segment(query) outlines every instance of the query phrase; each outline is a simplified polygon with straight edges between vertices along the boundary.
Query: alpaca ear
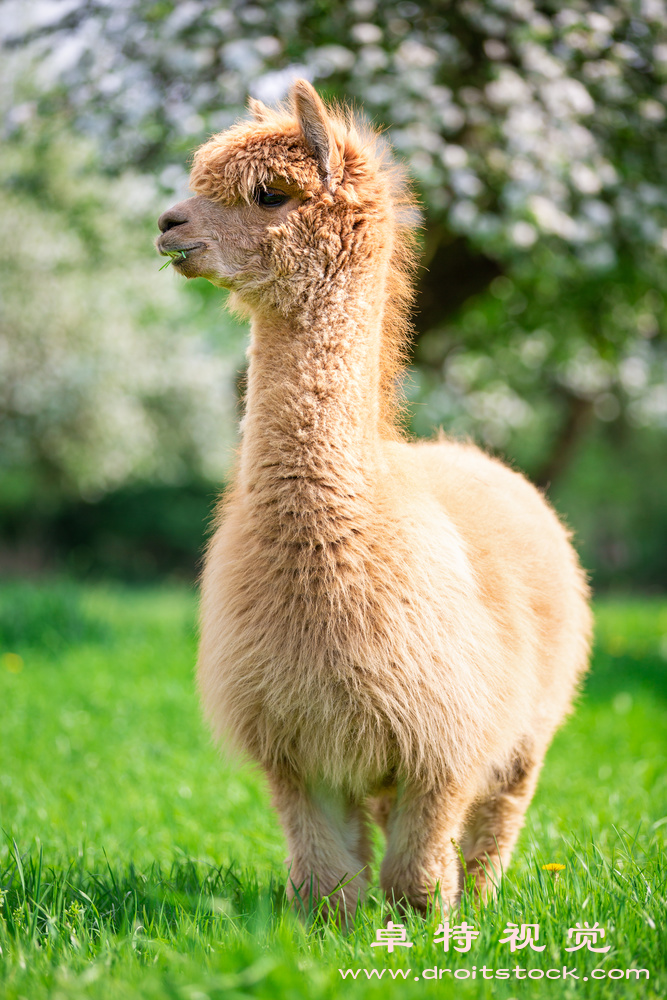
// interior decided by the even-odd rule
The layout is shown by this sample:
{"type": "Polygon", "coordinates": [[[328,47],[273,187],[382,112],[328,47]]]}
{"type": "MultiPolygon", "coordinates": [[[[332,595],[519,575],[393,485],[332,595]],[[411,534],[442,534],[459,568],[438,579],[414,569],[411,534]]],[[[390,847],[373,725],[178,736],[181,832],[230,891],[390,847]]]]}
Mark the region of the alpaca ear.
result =
{"type": "Polygon", "coordinates": [[[303,79],[298,79],[292,86],[291,97],[298,122],[307,145],[317,162],[319,170],[327,187],[331,188],[333,178],[339,171],[341,164],[341,156],[335,138],[332,126],[324,104],[311,84],[303,79]]]}
{"type": "Polygon", "coordinates": [[[250,96],[248,99],[248,107],[251,113],[257,122],[265,122],[271,115],[271,109],[266,106],[263,102],[250,96]]]}

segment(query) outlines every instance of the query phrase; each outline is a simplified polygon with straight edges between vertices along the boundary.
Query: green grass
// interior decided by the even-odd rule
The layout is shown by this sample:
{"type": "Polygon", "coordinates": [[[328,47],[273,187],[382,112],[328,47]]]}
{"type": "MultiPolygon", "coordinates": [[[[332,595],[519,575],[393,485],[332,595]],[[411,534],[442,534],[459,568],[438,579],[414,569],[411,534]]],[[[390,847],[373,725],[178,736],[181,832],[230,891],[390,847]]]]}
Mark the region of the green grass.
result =
{"type": "Polygon", "coordinates": [[[163,255],[168,257],[168,259],[159,269],[160,271],[164,269],[170,265],[175,259],[179,258],[179,255],[183,259],[187,259],[187,253],[183,250],[177,250],[173,251],[164,251],[163,255]]]}
{"type": "Polygon", "coordinates": [[[251,768],[219,759],[201,722],[193,682],[195,596],[176,587],[150,591],[79,587],[64,583],[39,586],[8,584],[0,589],[0,991],[3,1000],[172,998],[184,1000],[255,997],[319,1000],[330,997],[665,997],[667,776],[667,600],[606,600],[597,604],[598,638],[594,668],[579,706],[551,749],[522,838],[497,900],[480,911],[467,896],[460,915],[481,932],[468,954],[446,953],[434,942],[436,918],[402,917],[414,947],[388,954],[370,945],[391,911],[375,887],[350,934],[315,919],[301,924],[284,905],[284,842],[261,777],[251,768]],[[581,980],[481,980],[481,968],[515,968],[577,968],[581,980]],[[607,955],[566,951],[568,929],[578,921],[599,922],[606,930],[607,955]],[[499,940],[507,922],[538,923],[545,952],[511,952],[499,940]],[[341,979],[339,969],[410,969],[409,978],[341,979]],[[589,974],[595,969],[649,969],[651,980],[593,980],[589,974]],[[437,982],[414,976],[435,966],[453,970],[437,982]],[[557,883],[540,866],[559,861],[567,866],[557,883]],[[476,966],[478,979],[452,979],[476,966]]]}

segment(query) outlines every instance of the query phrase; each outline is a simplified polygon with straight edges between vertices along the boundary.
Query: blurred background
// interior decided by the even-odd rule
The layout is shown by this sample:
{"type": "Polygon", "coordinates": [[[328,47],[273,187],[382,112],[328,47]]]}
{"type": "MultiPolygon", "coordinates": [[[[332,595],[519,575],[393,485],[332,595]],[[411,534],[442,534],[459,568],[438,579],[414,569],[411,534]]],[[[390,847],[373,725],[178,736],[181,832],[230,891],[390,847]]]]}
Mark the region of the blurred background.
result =
{"type": "Polygon", "coordinates": [[[385,132],[414,177],[423,208],[423,253],[411,364],[406,379],[411,434],[427,437],[438,428],[476,441],[523,470],[542,487],[575,532],[577,545],[597,589],[660,590],[667,582],[667,8],[663,0],[554,3],[523,0],[416,2],[289,0],[257,3],[205,0],[6,0],[0,2],[2,138],[0,168],[4,250],[0,272],[0,572],[146,580],[194,577],[208,527],[211,508],[234,460],[246,332],[224,310],[224,295],[201,280],[188,283],[161,266],[152,245],[159,213],[187,193],[188,158],[199,143],[243,114],[248,92],[269,104],[284,98],[294,76],[306,76],[328,98],[345,98],[385,132]]]}

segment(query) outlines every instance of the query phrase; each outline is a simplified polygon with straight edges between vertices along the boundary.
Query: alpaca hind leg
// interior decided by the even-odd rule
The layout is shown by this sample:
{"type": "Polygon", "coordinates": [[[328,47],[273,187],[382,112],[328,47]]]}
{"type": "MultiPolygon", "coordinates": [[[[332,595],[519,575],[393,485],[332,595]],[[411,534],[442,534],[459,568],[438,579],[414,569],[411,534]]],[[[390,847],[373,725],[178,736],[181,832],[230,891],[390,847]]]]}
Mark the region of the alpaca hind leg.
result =
{"type": "Polygon", "coordinates": [[[394,787],[381,791],[366,800],[366,804],[371,820],[378,825],[384,834],[388,836],[388,828],[392,812],[396,799],[396,788],[394,787]]]}
{"type": "Polygon", "coordinates": [[[458,902],[463,882],[463,873],[455,844],[461,829],[470,799],[455,789],[421,789],[416,786],[400,789],[387,824],[388,836],[387,849],[381,868],[381,885],[391,900],[401,905],[407,903],[424,913],[429,905],[442,906],[446,910],[458,902]]]}
{"type": "Polygon", "coordinates": [[[294,906],[303,913],[317,907],[326,896],[322,911],[327,915],[336,915],[344,921],[353,915],[366,887],[370,870],[371,848],[368,819],[364,807],[344,794],[321,783],[307,784],[293,774],[269,774],[275,805],[285,831],[289,849],[287,894],[294,906]]]}
{"type": "Polygon", "coordinates": [[[467,875],[474,875],[476,892],[484,899],[492,896],[509,861],[524,821],[526,811],[534,793],[542,760],[525,761],[517,759],[510,775],[487,796],[473,805],[467,818],[461,846],[466,862],[467,875]]]}

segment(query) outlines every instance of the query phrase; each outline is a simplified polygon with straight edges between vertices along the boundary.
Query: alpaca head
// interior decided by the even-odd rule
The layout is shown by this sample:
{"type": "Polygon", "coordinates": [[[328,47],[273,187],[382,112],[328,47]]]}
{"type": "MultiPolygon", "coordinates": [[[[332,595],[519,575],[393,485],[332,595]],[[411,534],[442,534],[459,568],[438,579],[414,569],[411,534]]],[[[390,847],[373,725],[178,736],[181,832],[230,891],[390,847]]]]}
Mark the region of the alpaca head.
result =
{"type": "Polygon", "coordinates": [[[399,171],[390,162],[373,134],[362,135],[348,115],[327,109],[310,84],[301,79],[292,86],[290,106],[273,110],[251,99],[252,122],[242,122],[209,140],[195,154],[190,183],[195,196],[169,209],[159,219],[158,251],[174,255],[174,268],[187,277],[203,276],[217,285],[234,290],[237,300],[251,310],[269,309],[286,316],[316,300],[348,278],[375,280],[378,297],[393,260],[395,274],[400,272],[401,289],[393,289],[394,300],[402,299],[411,284],[406,274],[411,259],[408,234],[415,221],[411,218],[401,219],[401,210],[412,203],[399,171]]]}

